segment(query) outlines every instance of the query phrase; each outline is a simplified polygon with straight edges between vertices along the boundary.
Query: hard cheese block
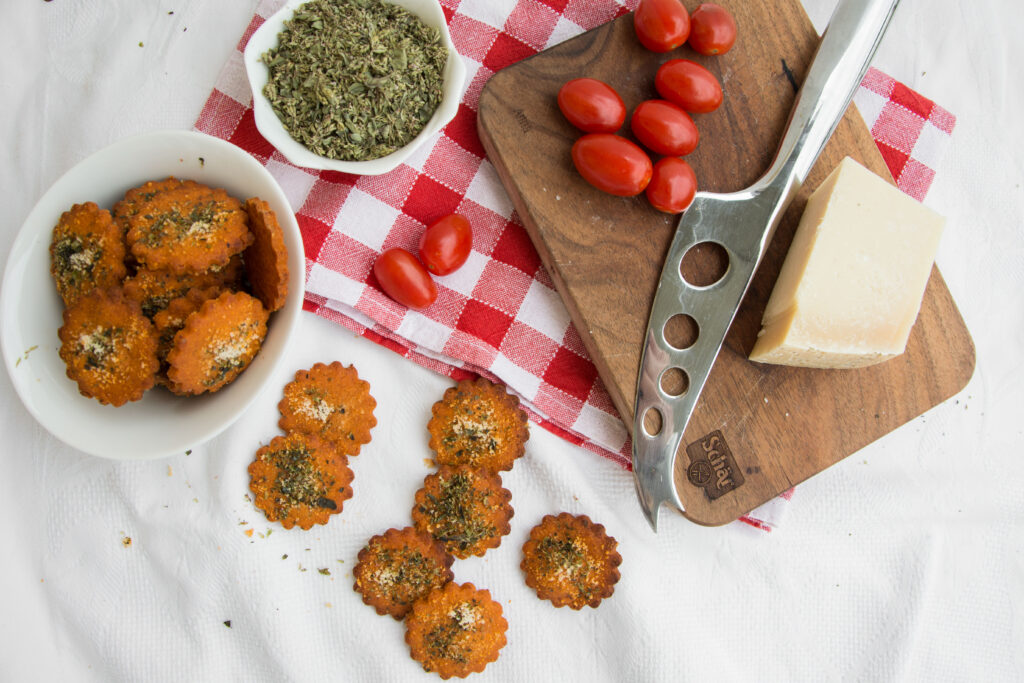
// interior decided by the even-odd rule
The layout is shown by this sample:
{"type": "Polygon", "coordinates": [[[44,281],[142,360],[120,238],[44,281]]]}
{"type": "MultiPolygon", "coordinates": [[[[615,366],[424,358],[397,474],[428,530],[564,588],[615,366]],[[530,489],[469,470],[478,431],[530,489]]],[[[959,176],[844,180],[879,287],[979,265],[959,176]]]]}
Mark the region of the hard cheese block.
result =
{"type": "Polygon", "coordinates": [[[945,220],[847,156],[810,197],[763,315],[762,328],[749,358],[756,362],[818,368],[853,368],[876,364],[902,354],[920,308],[945,220]]]}

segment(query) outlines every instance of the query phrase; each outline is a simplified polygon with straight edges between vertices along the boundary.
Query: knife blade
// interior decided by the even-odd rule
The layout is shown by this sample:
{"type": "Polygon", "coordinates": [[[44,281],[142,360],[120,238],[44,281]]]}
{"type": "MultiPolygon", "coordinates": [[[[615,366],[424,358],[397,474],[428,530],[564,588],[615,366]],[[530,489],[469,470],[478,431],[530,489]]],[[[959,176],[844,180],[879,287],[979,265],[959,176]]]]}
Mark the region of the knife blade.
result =
{"type": "Polygon", "coordinates": [[[683,512],[684,508],[674,484],[675,461],[682,437],[734,317],[783,214],[840,121],[877,48],[899,0],[840,0],[835,10],[797,96],[775,158],[766,173],[750,187],[733,193],[698,193],[680,219],[664,263],[648,321],[638,377],[632,435],[632,458],[634,479],[641,508],[656,533],[661,506],[667,502],[683,512]],[[682,260],[691,249],[709,243],[716,245],[728,256],[728,264],[718,280],[709,284],[688,282],[682,272],[682,260]],[[671,318],[683,314],[696,323],[696,339],[683,349],[675,347],[664,331],[671,318]],[[685,388],[680,392],[665,389],[666,372],[683,373],[685,388]]]}

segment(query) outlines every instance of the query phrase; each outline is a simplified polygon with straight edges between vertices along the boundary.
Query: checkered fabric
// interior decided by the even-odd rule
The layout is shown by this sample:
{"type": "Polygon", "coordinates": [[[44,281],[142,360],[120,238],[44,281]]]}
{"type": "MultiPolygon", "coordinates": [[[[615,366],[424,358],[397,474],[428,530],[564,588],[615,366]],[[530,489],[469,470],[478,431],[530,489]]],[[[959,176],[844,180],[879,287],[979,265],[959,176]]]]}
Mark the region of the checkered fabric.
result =
{"type": "Polygon", "coordinates": [[[955,116],[948,111],[877,69],[870,68],[853,98],[872,135],[899,189],[918,200],[923,201],[935,175],[935,170],[945,151],[956,122],[955,116]]]}
{"type": "MultiPolygon", "coordinates": [[[[249,37],[285,0],[263,0],[223,71],[196,124],[198,130],[227,140],[250,152],[274,174],[295,211],[303,236],[306,259],[306,309],[336,322],[424,366],[457,379],[477,374],[505,383],[521,398],[533,421],[573,443],[629,468],[631,443],[553,285],[484,152],[476,132],[476,107],[483,84],[499,69],[632,10],[639,0],[441,0],[453,42],[466,67],[468,85],[455,119],[405,163],[384,176],[360,176],[304,169],[291,165],[256,130],[241,54],[249,37]],[[415,253],[424,227],[437,218],[455,212],[465,215],[473,225],[474,249],[462,269],[438,279],[438,300],[421,313],[401,307],[382,293],[372,273],[373,260],[385,249],[401,246],[415,253]]],[[[954,118],[938,106],[873,69],[858,92],[858,103],[901,189],[920,199],[924,197],[943,143],[952,129],[954,118]]],[[[760,528],[770,528],[773,515],[764,514],[744,520],[760,528]]]]}

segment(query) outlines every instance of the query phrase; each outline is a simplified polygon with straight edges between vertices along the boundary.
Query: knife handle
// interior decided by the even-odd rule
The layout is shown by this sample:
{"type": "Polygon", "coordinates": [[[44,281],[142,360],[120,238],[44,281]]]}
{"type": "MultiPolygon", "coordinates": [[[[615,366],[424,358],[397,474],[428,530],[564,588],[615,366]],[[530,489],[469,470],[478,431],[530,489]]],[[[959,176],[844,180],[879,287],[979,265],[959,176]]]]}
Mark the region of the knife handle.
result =
{"type": "Polygon", "coordinates": [[[794,103],[784,136],[771,166],[759,184],[781,185],[786,195],[799,189],[845,112],[859,83],[862,79],[891,19],[899,0],[839,0],[794,103]]]}

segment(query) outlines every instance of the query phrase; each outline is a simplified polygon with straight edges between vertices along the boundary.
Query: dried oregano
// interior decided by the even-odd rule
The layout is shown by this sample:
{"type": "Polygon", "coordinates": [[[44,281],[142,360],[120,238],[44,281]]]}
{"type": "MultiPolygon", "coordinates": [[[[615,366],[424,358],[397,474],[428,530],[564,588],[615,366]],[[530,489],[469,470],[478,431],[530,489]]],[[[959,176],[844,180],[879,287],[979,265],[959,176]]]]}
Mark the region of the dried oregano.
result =
{"type": "Polygon", "coordinates": [[[383,157],[410,142],[425,126],[442,100],[443,71],[449,54],[437,31],[403,8],[380,0],[312,0],[298,7],[278,37],[278,46],[260,56],[271,72],[264,92],[289,134],[314,153],[338,160],[360,161],[383,157]]]}

